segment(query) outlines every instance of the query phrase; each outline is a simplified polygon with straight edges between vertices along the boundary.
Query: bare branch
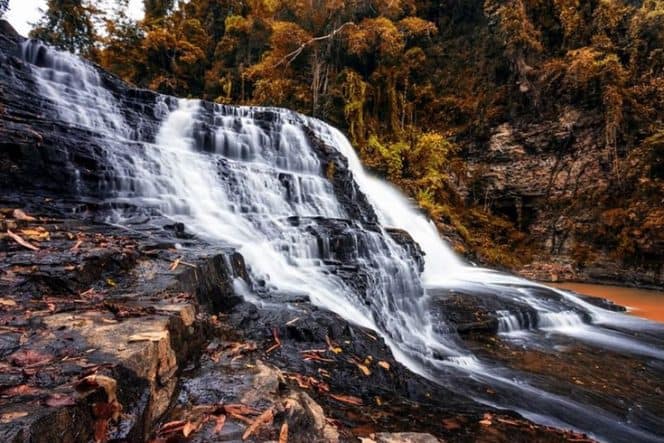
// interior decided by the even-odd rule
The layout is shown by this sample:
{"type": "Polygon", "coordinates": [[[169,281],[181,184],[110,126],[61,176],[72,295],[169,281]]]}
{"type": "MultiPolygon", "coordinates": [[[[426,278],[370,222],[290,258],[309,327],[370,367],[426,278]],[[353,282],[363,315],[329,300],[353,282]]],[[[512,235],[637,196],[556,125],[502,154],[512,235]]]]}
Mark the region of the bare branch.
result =
{"type": "Polygon", "coordinates": [[[287,67],[301,54],[306,47],[318,41],[333,38],[337,34],[342,31],[344,27],[355,24],[352,22],[346,22],[328,34],[321,36],[315,37],[308,40],[301,44],[298,48],[284,56],[279,62],[274,65],[275,68],[285,63],[287,67]]]}

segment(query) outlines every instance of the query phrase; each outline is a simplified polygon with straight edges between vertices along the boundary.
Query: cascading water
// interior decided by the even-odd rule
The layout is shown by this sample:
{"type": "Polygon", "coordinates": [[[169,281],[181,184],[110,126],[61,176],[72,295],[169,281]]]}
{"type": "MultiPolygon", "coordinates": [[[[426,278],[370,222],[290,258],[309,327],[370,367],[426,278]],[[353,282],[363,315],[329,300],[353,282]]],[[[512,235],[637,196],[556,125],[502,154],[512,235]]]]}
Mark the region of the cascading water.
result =
{"type": "MultiPolygon", "coordinates": [[[[30,63],[43,97],[53,104],[59,119],[104,136],[104,161],[109,167],[104,185],[109,200],[119,207],[142,208],[183,223],[194,233],[211,241],[234,245],[247,262],[251,283],[237,281],[237,290],[258,303],[265,292],[286,302],[294,295],[309,297],[312,303],[332,311],[352,322],[378,331],[399,359],[414,371],[445,385],[489,384],[513,402],[495,405],[516,409],[536,421],[581,428],[589,423],[604,426],[615,439],[657,440],[655,436],[624,423],[606,413],[547,392],[524,381],[516,384],[505,369],[482,363],[463,347],[455,336],[429,309],[435,297],[434,287],[482,289],[520,303],[537,317],[502,310],[495,313],[501,333],[524,329],[540,329],[664,360],[664,352],[638,343],[617,331],[608,331],[588,324],[588,318],[594,323],[625,327],[646,327],[643,323],[600,309],[567,292],[550,289],[519,278],[465,265],[440,238],[434,225],[392,187],[365,173],[348,140],[337,130],[317,120],[284,110],[264,108],[234,108],[195,101],[158,97],[150,118],[158,122],[158,130],[151,131],[146,120],[127,118],[114,93],[107,89],[96,68],[69,54],[53,51],[32,40],[23,44],[22,58],[30,63]],[[358,187],[376,213],[377,220],[353,216],[347,204],[341,201],[318,152],[312,147],[310,134],[344,155],[358,187]],[[391,236],[386,226],[407,230],[426,254],[423,274],[414,256],[391,236]],[[356,270],[351,278],[344,277],[344,265],[356,270]]],[[[494,404],[480,389],[467,388],[478,401],[494,404]]]]}
{"type": "MultiPolygon", "coordinates": [[[[186,225],[200,236],[237,245],[249,268],[255,283],[274,292],[306,294],[314,304],[324,307],[357,324],[383,332],[394,348],[412,354],[423,352],[450,355],[459,354],[458,345],[427,321],[423,330],[421,320],[427,317],[418,266],[408,252],[400,246],[379,226],[364,227],[361,222],[351,220],[345,208],[340,204],[317,156],[312,149],[302,128],[311,127],[315,133],[322,129],[320,122],[283,110],[205,106],[194,100],[180,100],[167,112],[153,143],[139,138],[123,117],[111,93],[103,89],[94,69],[71,55],[50,51],[34,40],[24,44],[24,58],[36,64],[32,71],[45,86],[42,94],[57,103],[64,121],[106,133],[108,141],[106,160],[115,172],[108,190],[114,194],[113,202],[153,209],[186,225]],[[337,259],[319,243],[326,237],[317,234],[319,217],[331,220],[344,220],[347,225],[340,234],[342,241],[351,241],[350,256],[343,258],[371,271],[364,274],[368,280],[360,291],[321,265],[337,259]],[[100,97],[103,107],[90,113],[95,118],[85,119],[86,108],[95,108],[93,97],[100,97]],[[129,154],[122,145],[127,140],[142,144],[129,154]],[[75,89],[69,86],[78,81],[85,84],[75,89]]],[[[158,108],[168,107],[164,100],[158,103],[158,108]]]]}

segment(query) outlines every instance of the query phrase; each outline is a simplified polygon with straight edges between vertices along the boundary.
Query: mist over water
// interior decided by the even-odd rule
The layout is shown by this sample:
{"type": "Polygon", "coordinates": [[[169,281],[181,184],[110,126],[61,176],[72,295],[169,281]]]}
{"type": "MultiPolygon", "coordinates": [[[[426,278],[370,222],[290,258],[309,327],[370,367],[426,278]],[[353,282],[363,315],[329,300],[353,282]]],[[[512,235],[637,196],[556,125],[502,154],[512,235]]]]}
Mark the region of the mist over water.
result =
{"type": "MultiPolygon", "coordinates": [[[[304,294],[315,304],[380,334],[401,362],[415,372],[487,404],[517,410],[534,421],[575,428],[620,440],[656,441],[658,437],[614,417],[610,412],[549,392],[531,382],[526,375],[476,358],[441,318],[432,315],[432,305],[442,288],[495,294],[528,307],[532,315],[502,310],[496,312],[501,337],[519,336],[521,340],[544,340],[556,335],[572,337],[595,346],[660,360],[664,359],[664,349],[640,341],[620,329],[647,330],[658,326],[595,306],[574,294],[487,269],[473,267],[461,260],[440,237],[434,224],[394,187],[366,173],[348,140],[340,131],[320,121],[287,110],[206,105],[199,101],[160,97],[153,111],[162,121],[154,138],[143,135],[140,121],[127,121],[113,93],[107,90],[95,68],[71,55],[54,51],[34,41],[26,41],[21,54],[40,84],[40,95],[55,104],[60,120],[103,134],[105,142],[104,160],[111,170],[105,185],[109,201],[153,211],[185,225],[188,230],[207,240],[235,246],[247,263],[252,284],[237,283],[238,291],[259,304],[265,296],[304,294]],[[358,187],[375,210],[379,226],[353,218],[339,200],[306,131],[344,155],[358,187]],[[423,273],[410,253],[390,236],[385,228],[397,228],[407,231],[426,253],[423,273]],[[349,279],[328,271],[328,263],[351,262],[366,274],[366,283],[360,291],[349,279]],[[344,258],[329,245],[330,231],[346,244],[344,258]],[[489,385],[498,393],[499,400],[488,398],[481,387],[489,385]]],[[[118,211],[116,221],[123,222],[125,214],[118,211]]]]}

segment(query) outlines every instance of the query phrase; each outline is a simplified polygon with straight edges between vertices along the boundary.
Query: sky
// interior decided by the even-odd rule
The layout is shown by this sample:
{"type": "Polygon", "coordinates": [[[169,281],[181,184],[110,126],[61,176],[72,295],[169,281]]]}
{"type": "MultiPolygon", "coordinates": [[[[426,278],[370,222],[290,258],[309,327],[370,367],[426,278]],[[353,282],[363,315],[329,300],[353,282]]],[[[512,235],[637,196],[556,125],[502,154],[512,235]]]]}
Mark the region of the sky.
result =
{"type": "MultiPolygon", "coordinates": [[[[45,8],[46,0],[9,0],[9,9],[5,17],[19,33],[26,37],[31,29],[30,24],[36,22],[40,16],[40,8],[45,8]]],[[[141,19],[143,14],[143,5],[142,0],[129,0],[129,16],[136,19],[141,19]]],[[[103,0],[91,0],[97,5],[102,6],[106,3],[111,3],[103,0]]]]}

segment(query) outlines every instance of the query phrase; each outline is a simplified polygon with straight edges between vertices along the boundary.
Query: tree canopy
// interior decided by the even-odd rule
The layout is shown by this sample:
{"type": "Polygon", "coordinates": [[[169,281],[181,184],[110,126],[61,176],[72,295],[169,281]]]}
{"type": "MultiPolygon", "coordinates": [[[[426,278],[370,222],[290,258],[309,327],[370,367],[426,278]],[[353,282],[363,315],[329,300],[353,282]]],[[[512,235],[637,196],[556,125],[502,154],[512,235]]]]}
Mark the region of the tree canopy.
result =
{"type": "Polygon", "coordinates": [[[42,16],[30,33],[31,37],[40,39],[48,42],[57,48],[79,54],[92,59],[97,57],[96,45],[99,40],[99,36],[97,32],[95,21],[99,14],[99,10],[90,3],[82,0],[48,0],[46,10],[42,11],[42,16]]]}

